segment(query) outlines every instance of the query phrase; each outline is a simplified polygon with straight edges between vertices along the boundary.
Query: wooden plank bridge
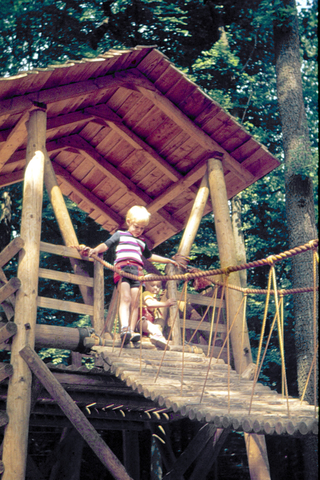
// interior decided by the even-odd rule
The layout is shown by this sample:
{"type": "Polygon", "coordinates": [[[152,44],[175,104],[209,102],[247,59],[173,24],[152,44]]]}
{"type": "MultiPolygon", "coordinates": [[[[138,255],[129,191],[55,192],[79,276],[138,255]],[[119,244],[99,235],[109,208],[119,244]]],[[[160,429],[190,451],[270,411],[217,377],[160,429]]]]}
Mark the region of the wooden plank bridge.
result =
{"type": "Polygon", "coordinates": [[[188,417],[203,423],[213,423],[220,428],[230,428],[237,431],[251,432],[265,434],[305,434],[318,432],[318,421],[315,417],[315,408],[304,401],[290,397],[286,398],[259,382],[254,385],[254,381],[242,378],[222,360],[211,359],[197,349],[186,347],[183,353],[181,347],[176,347],[166,352],[131,346],[125,348],[98,346],[92,349],[102,361],[103,368],[114,375],[134,391],[155,402],[154,412],[158,411],[165,412],[172,418],[188,417]]]}

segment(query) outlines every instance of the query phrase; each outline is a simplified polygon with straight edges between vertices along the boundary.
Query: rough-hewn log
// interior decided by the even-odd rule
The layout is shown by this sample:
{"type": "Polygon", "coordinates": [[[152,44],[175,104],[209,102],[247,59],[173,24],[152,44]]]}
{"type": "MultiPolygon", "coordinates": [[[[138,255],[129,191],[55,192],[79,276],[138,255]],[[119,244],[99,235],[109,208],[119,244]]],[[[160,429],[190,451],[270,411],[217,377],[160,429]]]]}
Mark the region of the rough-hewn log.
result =
{"type": "MultiPolygon", "coordinates": [[[[221,268],[225,268],[237,264],[229,208],[223,169],[220,159],[212,158],[208,160],[208,174],[212,204],[214,215],[219,252],[221,268]]],[[[241,308],[234,323],[230,336],[236,371],[240,373],[252,362],[250,344],[247,327],[245,324],[245,331],[242,333],[243,325],[243,319],[241,308]]],[[[229,310],[230,322],[232,322],[236,314],[242,298],[242,293],[230,288],[228,295],[229,299],[229,310]]],[[[241,286],[240,278],[238,272],[230,274],[229,283],[234,285],[241,286]]]]}
{"type": "Polygon", "coordinates": [[[96,261],[94,263],[94,302],[93,323],[93,327],[95,330],[96,334],[101,335],[104,329],[104,268],[102,264],[96,261]]]}
{"type": "Polygon", "coordinates": [[[24,240],[20,237],[17,237],[11,241],[0,253],[0,268],[4,265],[23,248],[24,244],[24,240]]]}
{"type": "Polygon", "coordinates": [[[95,453],[101,461],[117,480],[130,480],[130,477],[123,466],[90,423],[88,419],[84,415],[47,367],[30,347],[27,346],[20,350],[20,354],[32,371],[40,380],[46,389],[57,402],[62,410],[95,453]]]}
{"type": "MultiPolygon", "coordinates": [[[[173,345],[181,345],[181,337],[180,318],[179,309],[177,304],[169,308],[170,315],[168,319],[168,323],[172,330],[171,338],[173,345]]],[[[177,284],[175,280],[168,280],[167,283],[167,293],[168,297],[177,301],[179,300],[178,295],[177,288],[177,284]]],[[[172,264],[168,264],[165,270],[167,275],[173,275],[176,273],[176,269],[172,264]]]]}
{"type": "Polygon", "coordinates": [[[15,310],[15,322],[18,328],[17,334],[13,338],[11,353],[11,363],[13,367],[13,373],[9,381],[7,401],[7,410],[10,421],[5,431],[3,457],[5,468],[3,480],[24,480],[26,463],[32,375],[28,367],[19,355],[19,351],[26,345],[34,346],[37,309],[38,278],[43,190],[43,183],[46,136],[46,113],[42,110],[34,110],[31,114],[27,125],[28,135],[27,155],[23,193],[23,199],[21,229],[21,236],[25,242],[24,247],[19,254],[18,277],[21,282],[21,288],[17,291],[15,310]]]}
{"type": "MultiPolygon", "coordinates": [[[[79,243],[67,209],[60,189],[58,185],[54,171],[50,159],[46,152],[45,160],[44,181],[60,230],[63,239],[66,246],[72,246],[79,245],[79,243]]],[[[93,305],[93,294],[92,289],[80,285],[80,290],[86,304],[93,305]]],[[[79,275],[88,276],[88,274],[84,269],[80,261],[71,257],[70,261],[75,273],[79,275]]]]}
{"type": "Polygon", "coordinates": [[[164,477],[164,479],[169,480],[175,480],[179,478],[184,474],[191,464],[195,461],[207,444],[216,433],[217,429],[214,425],[210,424],[206,424],[200,428],[200,429],[193,439],[190,442],[186,449],[181,454],[173,466],[170,472],[167,473],[164,477]]]}
{"type": "Polygon", "coordinates": [[[5,324],[0,324],[1,328],[0,329],[0,344],[4,342],[9,338],[16,334],[17,330],[17,325],[13,322],[9,322],[5,324]]]}
{"type": "Polygon", "coordinates": [[[184,232],[179,245],[177,254],[185,257],[189,256],[191,249],[198,231],[198,230],[209,195],[209,190],[207,174],[205,174],[202,180],[196,197],[185,228],[184,232]]]}
{"type": "Polygon", "coordinates": [[[0,382],[9,376],[13,374],[13,368],[11,364],[2,364],[0,367],[0,382]]]}
{"type": "Polygon", "coordinates": [[[21,284],[20,280],[17,278],[13,277],[4,285],[0,288],[0,304],[4,302],[6,299],[20,288],[21,284]]]}

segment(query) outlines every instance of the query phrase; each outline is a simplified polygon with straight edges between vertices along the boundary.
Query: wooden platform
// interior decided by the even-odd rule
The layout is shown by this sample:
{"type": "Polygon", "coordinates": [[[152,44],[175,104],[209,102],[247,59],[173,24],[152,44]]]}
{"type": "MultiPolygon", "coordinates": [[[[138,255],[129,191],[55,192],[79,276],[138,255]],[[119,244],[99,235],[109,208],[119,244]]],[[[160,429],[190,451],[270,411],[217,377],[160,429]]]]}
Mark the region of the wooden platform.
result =
{"type": "Polygon", "coordinates": [[[233,430],[266,434],[297,434],[318,433],[318,421],[315,417],[315,408],[306,402],[301,403],[299,399],[289,397],[288,401],[279,394],[261,383],[255,385],[251,409],[249,413],[253,381],[243,379],[222,360],[212,360],[202,400],[200,399],[210,360],[203,354],[184,352],[184,364],[182,372],[182,351],[166,351],[159,374],[156,380],[160,363],[163,357],[163,350],[150,350],[129,345],[129,348],[123,348],[120,356],[120,348],[104,347],[93,347],[94,352],[103,362],[104,369],[123,381],[126,385],[146,398],[153,400],[158,407],[158,411],[166,412],[171,419],[185,417],[204,423],[208,422],[224,428],[231,427],[233,430]]]}

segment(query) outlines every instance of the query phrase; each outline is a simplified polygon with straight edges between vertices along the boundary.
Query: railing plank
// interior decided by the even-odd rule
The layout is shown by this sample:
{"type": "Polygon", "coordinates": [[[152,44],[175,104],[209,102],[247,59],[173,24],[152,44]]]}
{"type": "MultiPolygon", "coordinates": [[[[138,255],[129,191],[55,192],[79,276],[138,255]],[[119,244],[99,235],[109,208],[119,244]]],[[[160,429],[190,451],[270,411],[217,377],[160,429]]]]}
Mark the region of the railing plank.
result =
{"type": "Polygon", "coordinates": [[[66,272],[60,272],[53,270],[41,268],[39,270],[39,277],[47,279],[53,280],[80,285],[84,285],[89,287],[93,287],[93,278],[89,277],[85,277],[80,275],[73,274],[66,272]]]}
{"type": "Polygon", "coordinates": [[[85,315],[93,315],[93,306],[78,303],[74,302],[66,301],[44,297],[39,296],[37,300],[37,306],[41,308],[46,308],[64,311],[67,311],[73,313],[77,313],[85,315]]]}

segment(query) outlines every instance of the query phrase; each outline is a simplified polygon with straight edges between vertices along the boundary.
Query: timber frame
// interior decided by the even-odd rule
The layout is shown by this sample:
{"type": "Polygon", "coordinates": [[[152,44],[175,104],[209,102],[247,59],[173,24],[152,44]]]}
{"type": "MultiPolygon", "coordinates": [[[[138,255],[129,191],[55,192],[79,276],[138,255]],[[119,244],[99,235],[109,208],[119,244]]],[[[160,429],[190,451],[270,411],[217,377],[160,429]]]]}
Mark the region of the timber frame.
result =
{"type": "MultiPolygon", "coordinates": [[[[0,255],[0,267],[4,266],[15,253],[19,252],[17,278],[8,280],[1,269],[0,301],[8,322],[0,330],[0,344],[11,338],[11,364],[1,367],[1,400],[8,404],[0,417],[5,428],[2,463],[2,480],[24,480],[26,476],[29,425],[58,423],[68,429],[69,441],[78,445],[78,468],[81,461],[82,441],[86,441],[115,479],[139,478],[140,474],[134,460],[137,453],[137,431],[147,429],[155,435],[156,427],[170,428],[170,423],[182,419],[181,412],[170,417],[171,407],[160,409],[156,399],[129,387],[113,359],[108,372],[101,353],[96,348],[97,364],[91,372],[80,368],[75,355],[73,372],[46,366],[34,351],[45,342],[61,342],[64,334],[37,327],[37,307],[53,305],[56,309],[58,303],[38,296],[38,277],[58,279],[59,273],[45,272],[39,267],[40,251],[45,248],[66,253],[75,271],[70,280],[79,285],[85,304],[67,307],[92,316],[93,327],[99,335],[105,328],[103,301],[103,269],[99,262],[94,262],[94,278],[88,278],[80,256],[70,246],[79,244],[62,195],[67,196],[108,232],[112,233],[125,225],[125,212],[134,204],[146,205],[153,217],[146,231],[147,242],[152,249],[181,230],[185,230],[176,253],[185,258],[190,252],[201,218],[210,211],[214,213],[221,268],[236,264],[228,204],[229,199],[277,167],[280,163],[228,114],[167,60],[159,51],[151,47],[137,47],[126,51],[112,50],[96,59],[74,62],[0,79],[0,187],[23,181],[23,204],[20,235],[0,255]],[[41,240],[41,226],[43,185],[47,189],[65,247],[45,245],[41,240]],[[123,465],[97,432],[97,429],[123,429],[123,465]],[[103,404],[105,416],[99,418],[99,409],[103,404]],[[98,413],[90,417],[93,404],[98,413]],[[61,409],[68,420],[61,419],[61,409]]],[[[169,443],[159,445],[167,472],[164,478],[181,479],[193,461],[198,459],[189,479],[204,478],[217,456],[228,434],[235,426],[226,420],[208,422],[201,416],[202,426],[183,454],[176,461],[169,443]]],[[[239,376],[252,364],[249,336],[242,319],[240,291],[231,290],[227,307],[236,320],[230,334],[235,369],[239,376]]],[[[269,430],[257,429],[250,422],[244,430],[251,478],[270,479],[264,434],[285,432],[275,424],[269,430]]],[[[181,354],[181,327],[176,307],[170,307],[168,324],[173,326],[172,339],[173,353],[181,354]]],[[[315,434],[318,425],[305,405],[302,410],[308,421],[291,425],[291,434],[315,434]]],[[[75,331],[67,341],[67,349],[79,351],[81,332],[75,331]]],[[[177,297],[176,281],[170,279],[167,286],[170,297],[177,297]]],[[[231,273],[230,284],[240,285],[239,273],[231,273]]],[[[33,478],[45,478],[33,463],[33,478]]],[[[106,321],[109,332],[115,315],[106,321]]],[[[175,273],[173,266],[168,266],[168,275],[175,273]]],[[[192,350],[193,362],[200,352],[192,350]]]]}

